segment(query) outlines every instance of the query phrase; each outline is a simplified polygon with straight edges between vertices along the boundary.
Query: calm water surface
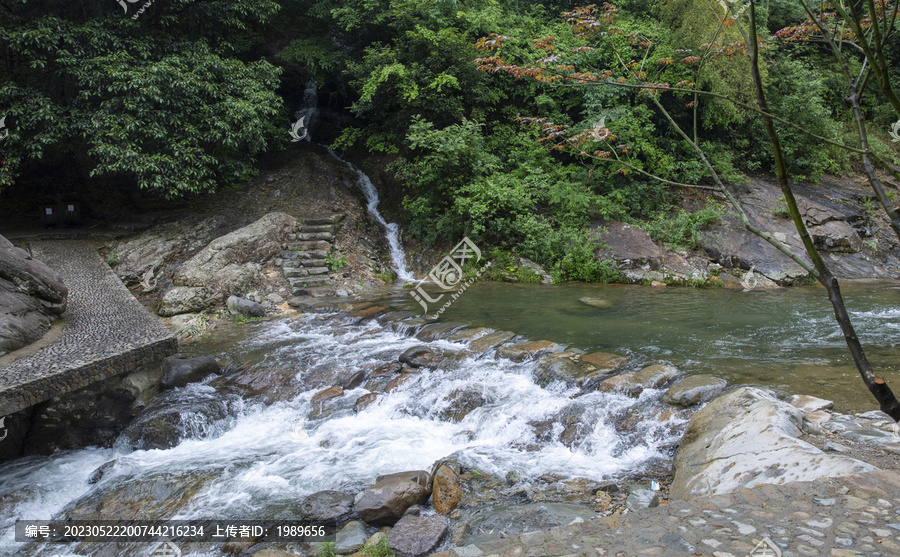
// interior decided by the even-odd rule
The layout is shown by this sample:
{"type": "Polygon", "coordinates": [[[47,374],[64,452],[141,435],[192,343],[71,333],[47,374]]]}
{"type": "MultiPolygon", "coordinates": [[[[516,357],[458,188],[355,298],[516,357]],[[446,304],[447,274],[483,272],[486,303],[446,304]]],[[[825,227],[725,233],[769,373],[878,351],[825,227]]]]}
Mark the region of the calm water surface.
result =
{"type": "MultiPolygon", "coordinates": [[[[772,387],[787,393],[806,393],[834,400],[841,411],[863,411],[877,408],[853,366],[823,288],[811,287],[745,291],[724,289],[658,288],[580,284],[546,285],[491,283],[475,283],[442,314],[441,320],[457,320],[475,325],[509,330],[533,339],[544,338],[586,350],[612,351],[640,361],[667,360],[689,374],[714,374],[734,384],[756,384],[772,387]],[[580,303],[582,296],[606,300],[611,306],[600,309],[580,303]]],[[[842,290],[858,333],[875,368],[900,395],[900,335],[900,283],[881,283],[844,284],[842,290]]],[[[396,295],[391,300],[421,314],[422,308],[407,295],[396,295]]]]}

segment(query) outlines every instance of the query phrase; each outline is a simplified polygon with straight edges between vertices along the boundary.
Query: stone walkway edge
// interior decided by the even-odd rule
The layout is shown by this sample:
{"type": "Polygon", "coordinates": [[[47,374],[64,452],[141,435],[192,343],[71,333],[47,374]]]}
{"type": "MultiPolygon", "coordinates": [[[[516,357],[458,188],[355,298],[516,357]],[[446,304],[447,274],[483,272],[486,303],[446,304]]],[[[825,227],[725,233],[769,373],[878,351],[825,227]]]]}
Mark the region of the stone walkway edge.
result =
{"type": "Polygon", "coordinates": [[[75,240],[37,242],[32,245],[34,256],[59,272],[69,289],[68,307],[64,317],[69,323],[58,340],[0,369],[0,416],[4,416],[119,374],[129,373],[159,361],[177,352],[178,346],[175,337],[140,304],[88,242],[75,240]]]}

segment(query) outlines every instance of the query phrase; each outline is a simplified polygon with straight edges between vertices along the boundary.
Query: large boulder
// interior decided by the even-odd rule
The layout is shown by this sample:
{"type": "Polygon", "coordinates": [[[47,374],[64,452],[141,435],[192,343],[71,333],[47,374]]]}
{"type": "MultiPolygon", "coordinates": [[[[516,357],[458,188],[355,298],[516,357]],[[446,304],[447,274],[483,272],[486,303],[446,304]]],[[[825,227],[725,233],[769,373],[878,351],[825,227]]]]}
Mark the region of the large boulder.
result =
{"type": "Polygon", "coordinates": [[[144,284],[149,287],[154,286],[165,265],[175,260],[181,253],[193,253],[201,249],[217,236],[216,231],[227,224],[227,218],[219,215],[205,218],[194,217],[156,226],[126,241],[120,243],[113,248],[116,255],[116,274],[128,285],[144,284]]]}
{"type": "Polygon", "coordinates": [[[27,251],[15,247],[0,235],[0,356],[23,347],[38,340],[49,330],[52,320],[66,310],[68,290],[59,275],[43,263],[32,258],[27,251]]]}
{"type": "Polygon", "coordinates": [[[192,307],[183,299],[179,300],[180,304],[176,308],[167,292],[161,300],[159,310],[160,315],[171,315],[202,310],[212,304],[222,304],[229,296],[244,293],[255,282],[262,263],[280,253],[288,234],[296,233],[299,228],[297,219],[287,214],[275,212],[267,215],[253,223],[216,239],[176,270],[173,279],[175,287],[204,288],[208,291],[206,299],[198,302],[192,307]]]}
{"type": "Polygon", "coordinates": [[[715,399],[696,414],[690,421],[674,460],[675,473],[670,489],[670,499],[688,500],[695,497],[728,492],[761,484],[782,484],[794,481],[810,481],[824,477],[832,477],[863,473],[875,470],[873,466],[851,458],[826,454],[807,442],[798,439],[804,429],[803,411],[756,388],[743,387],[715,399]]]}
{"type": "Polygon", "coordinates": [[[419,482],[413,481],[402,476],[393,475],[384,478],[358,494],[354,501],[354,509],[361,519],[370,524],[379,526],[384,525],[392,525],[399,520],[410,506],[424,504],[429,498],[432,492],[419,482]]]}
{"type": "Polygon", "coordinates": [[[662,398],[662,402],[675,406],[688,407],[708,402],[723,392],[727,384],[726,380],[707,375],[694,375],[686,378],[676,383],[666,391],[662,398]]]}

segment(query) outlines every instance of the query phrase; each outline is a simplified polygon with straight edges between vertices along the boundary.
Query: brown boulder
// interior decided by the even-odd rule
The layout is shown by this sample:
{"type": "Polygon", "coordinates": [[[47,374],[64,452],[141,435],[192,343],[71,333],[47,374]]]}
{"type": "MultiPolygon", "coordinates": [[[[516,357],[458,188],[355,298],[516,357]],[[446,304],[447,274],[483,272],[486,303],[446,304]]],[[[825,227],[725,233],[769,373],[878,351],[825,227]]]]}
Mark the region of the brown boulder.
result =
{"type": "Polygon", "coordinates": [[[451,468],[445,465],[441,465],[435,473],[433,481],[433,504],[436,511],[441,514],[445,514],[458,506],[463,496],[463,491],[460,485],[460,480],[458,474],[451,468]]]}
{"type": "Polygon", "coordinates": [[[360,492],[354,500],[354,509],[361,519],[370,524],[378,526],[394,524],[401,518],[410,506],[424,504],[430,498],[430,492],[424,487],[418,483],[400,478],[387,478],[381,482],[377,482],[372,486],[360,492]]]}

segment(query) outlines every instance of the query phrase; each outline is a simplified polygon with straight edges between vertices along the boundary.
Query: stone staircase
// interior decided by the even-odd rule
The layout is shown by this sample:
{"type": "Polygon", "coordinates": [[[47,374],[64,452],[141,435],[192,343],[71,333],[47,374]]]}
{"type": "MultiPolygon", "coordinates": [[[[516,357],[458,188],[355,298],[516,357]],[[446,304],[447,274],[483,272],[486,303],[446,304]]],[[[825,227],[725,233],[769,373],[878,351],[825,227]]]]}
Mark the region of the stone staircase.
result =
{"type": "MultiPolygon", "coordinates": [[[[332,248],[332,244],[344,218],[344,213],[303,219],[303,225],[299,233],[288,237],[289,242],[279,258],[283,274],[289,283],[292,296],[310,296],[321,297],[334,295],[331,280],[328,274],[330,270],[326,260],[332,248]]],[[[277,259],[275,265],[280,265],[277,259]]]]}

